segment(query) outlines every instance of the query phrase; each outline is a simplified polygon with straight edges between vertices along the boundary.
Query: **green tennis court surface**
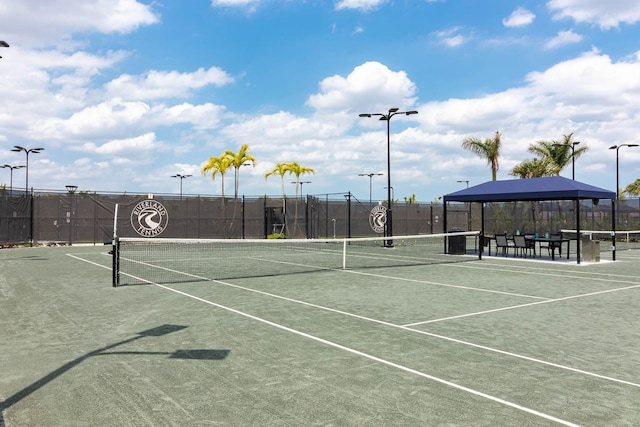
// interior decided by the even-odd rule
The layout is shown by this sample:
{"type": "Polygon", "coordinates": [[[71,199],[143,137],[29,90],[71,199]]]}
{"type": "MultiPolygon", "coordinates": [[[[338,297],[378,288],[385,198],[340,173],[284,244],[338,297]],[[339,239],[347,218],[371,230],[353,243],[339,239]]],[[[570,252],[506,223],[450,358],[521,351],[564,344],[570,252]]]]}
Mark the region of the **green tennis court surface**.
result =
{"type": "Polygon", "coordinates": [[[110,247],[67,247],[0,250],[0,405],[6,426],[199,426],[203,425],[264,426],[494,426],[498,425],[537,426],[554,425],[621,426],[640,425],[640,249],[621,250],[616,261],[582,265],[493,257],[468,262],[353,270],[329,269],[267,276],[112,287],[110,247]]]}

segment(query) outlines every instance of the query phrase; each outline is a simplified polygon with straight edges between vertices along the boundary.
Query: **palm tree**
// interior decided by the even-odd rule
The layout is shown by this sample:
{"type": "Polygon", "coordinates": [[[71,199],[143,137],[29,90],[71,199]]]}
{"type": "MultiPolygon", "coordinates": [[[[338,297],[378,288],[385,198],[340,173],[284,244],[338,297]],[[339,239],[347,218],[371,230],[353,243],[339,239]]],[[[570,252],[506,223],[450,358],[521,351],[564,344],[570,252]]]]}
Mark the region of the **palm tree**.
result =
{"type": "Polygon", "coordinates": [[[292,162],[287,165],[291,173],[297,177],[295,182],[296,186],[296,198],[298,197],[299,189],[300,176],[308,173],[315,174],[315,169],[311,168],[312,167],[307,167],[300,165],[296,162],[292,162]]]}
{"type": "Polygon", "coordinates": [[[623,194],[633,195],[636,196],[640,195],[640,179],[636,179],[636,180],[625,187],[622,191],[623,194]]]}
{"type": "Polygon", "coordinates": [[[295,186],[296,190],[295,196],[296,198],[295,206],[294,229],[294,234],[297,228],[298,198],[299,190],[300,176],[308,173],[315,174],[315,170],[310,167],[306,167],[301,165],[296,162],[292,162],[288,164],[288,168],[290,171],[290,173],[296,176],[295,186]]]}
{"type": "Polygon", "coordinates": [[[549,163],[550,170],[553,171],[552,175],[559,175],[563,169],[581,155],[588,150],[588,146],[583,146],[579,148],[575,149],[575,141],[573,141],[573,133],[563,135],[562,140],[540,141],[530,145],[528,151],[537,155],[542,160],[549,163]]]}
{"type": "Polygon", "coordinates": [[[413,204],[416,202],[417,196],[414,194],[413,193],[410,197],[404,196],[404,200],[406,204],[413,204]]]}
{"type": "Polygon", "coordinates": [[[234,198],[237,199],[238,197],[239,181],[239,171],[242,166],[251,163],[255,168],[256,161],[255,157],[248,154],[249,148],[249,144],[243,144],[237,153],[235,153],[231,150],[225,150],[223,155],[227,156],[230,160],[230,166],[234,168],[235,172],[235,187],[234,198]]]}
{"type": "Polygon", "coordinates": [[[205,177],[210,170],[213,181],[215,177],[218,172],[221,176],[222,197],[224,201],[224,177],[228,170],[231,165],[231,159],[224,154],[218,157],[210,157],[208,161],[201,167],[201,172],[205,177]]]}
{"type": "Polygon", "coordinates": [[[285,185],[284,178],[285,174],[291,174],[290,164],[286,163],[277,163],[273,170],[265,174],[265,181],[270,176],[274,175],[278,175],[281,177],[282,193],[283,198],[282,199],[282,211],[286,223],[286,211],[285,213],[286,206],[286,202],[285,185]]]}
{"type": "Polygon", "coordinates": [[[201,173],[206,176],[206,175],[210,170],[213,181],[215,177],[218,172],[221,176],[222,200],[222,212],[224,224],[222,228],[225,238],[227,234],[226,219],[226,202],[224,190],[224,178],[231,164],[231,159],[223,153],[220,157],[210,157],[208,161],[201,167],[201,173]]]}
{"type": "Polygon", "coordinates": [[[487,160],[488,163],[491,167],[493,181],[497,180],[497,172],[499,169],[499,158],[501,147],[501,135],[497,130],[493,138],[487,138],[483,140],[475,137],[470,137],[465,139],[462,144],[463,149],[470,151],[487,160]]]}
{"type": "Polygon", "coordinates": [[[290,168],[290,164],[286,163],[277,163],[273,170],[265,174],[265,180],[270,176],[274,175],[278,175],[281,177],[282,185],[282,192],[284,198],[285,192],[284,177],[286,173],[292,173],[290,168]]]}
{"type": "Polygon", "coordinates": [[[555,170],[551,168],[549,163],[543,160],[538,158],[526,160],[518,164],[513,168],[509,174],[521,178],[535,178],[547,176],[555,175],[555,170]]]}

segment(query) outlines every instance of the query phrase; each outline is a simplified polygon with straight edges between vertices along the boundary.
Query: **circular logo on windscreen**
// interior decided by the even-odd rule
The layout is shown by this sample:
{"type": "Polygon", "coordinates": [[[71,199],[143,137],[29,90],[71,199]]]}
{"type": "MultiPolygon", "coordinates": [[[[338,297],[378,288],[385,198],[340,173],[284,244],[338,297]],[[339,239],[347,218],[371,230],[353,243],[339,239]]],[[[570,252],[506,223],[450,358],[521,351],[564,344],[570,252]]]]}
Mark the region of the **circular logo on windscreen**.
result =
{"type": "Polygon", "coordinates": [[[369,219],[370,225],[373,231],[377,233],[384,233],[385,226],[387,219],[387,208],[381,205],[377,205],[372,208],[369,215],[369,219]]]}
{"type": "Polygon", "coordinates": [[[146,200],[137,204],[134,208],[131,214],[131,225],[138,234],[144,237],[154,237],[159,235],[165,230],[168,223],[168,213],[164,206],[159,202],[152,200],[146,200]]]}

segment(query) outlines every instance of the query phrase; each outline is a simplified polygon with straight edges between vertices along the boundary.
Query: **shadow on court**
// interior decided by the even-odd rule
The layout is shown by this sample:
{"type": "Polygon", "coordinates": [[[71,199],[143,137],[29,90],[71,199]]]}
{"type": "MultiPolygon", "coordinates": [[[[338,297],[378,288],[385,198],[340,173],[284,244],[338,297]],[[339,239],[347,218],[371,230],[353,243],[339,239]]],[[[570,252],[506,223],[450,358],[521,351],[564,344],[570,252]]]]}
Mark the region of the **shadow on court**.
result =
{"type": "Polygon", "coordinates": [[[123,355],[154,355],[167,356],[172,359],[203,360],[224,360],[228,355],[231,350],[216,350],[198,349],[188,350],[180,349],[173,352],[126,352],[109,351],[119,346],[133,342],[145,337],[158,337],[185,329],[188,326],[166,324],[137,333],[134,337],[97,349],[69,362],[9,397],[0,403],[0,427],[4,427],[4,411],[49,383],[89,358],[96,356],[123,355]]]}

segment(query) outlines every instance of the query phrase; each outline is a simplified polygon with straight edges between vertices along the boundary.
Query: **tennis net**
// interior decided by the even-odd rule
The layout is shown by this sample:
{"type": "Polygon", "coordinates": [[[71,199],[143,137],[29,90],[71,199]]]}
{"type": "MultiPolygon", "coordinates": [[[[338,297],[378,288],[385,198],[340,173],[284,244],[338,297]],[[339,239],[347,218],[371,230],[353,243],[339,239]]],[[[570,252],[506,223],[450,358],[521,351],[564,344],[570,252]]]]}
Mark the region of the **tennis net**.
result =
{"type": "Polygon", "coordinates": [[[113,243],[113,286],[149,283],[170,283],[284,275],[327,270],[379,268],[458,262],[478,259],[480,255],[476,251],[478,232],[458,232],[426,235],[363,238],[317,239],[173,239],[151,238],[116,238],[113,243]]]}

